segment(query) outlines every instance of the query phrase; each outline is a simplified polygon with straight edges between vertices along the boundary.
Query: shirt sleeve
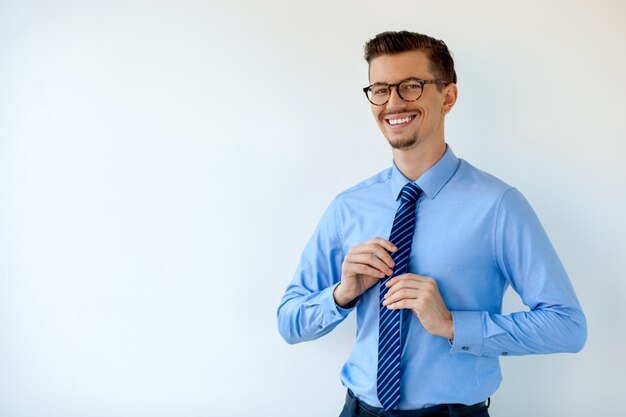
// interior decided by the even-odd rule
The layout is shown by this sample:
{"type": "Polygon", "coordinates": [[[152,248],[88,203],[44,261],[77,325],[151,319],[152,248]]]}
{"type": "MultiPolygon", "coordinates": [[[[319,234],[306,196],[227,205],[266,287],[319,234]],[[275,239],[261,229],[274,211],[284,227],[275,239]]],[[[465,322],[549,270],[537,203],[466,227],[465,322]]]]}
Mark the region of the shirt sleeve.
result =
{"type": "Polygon", "coordinates": [[[340,282],[343,257],[341,237],[337,222],[335,200],[325,212],[318,226],[306,245],[292,281],[287,288],[277,311],[279,333],[290,344],[316,339],[328,333],[347,317],[354,308],[345,309],[336,305],[333,295],[333,291],[340,282]]]}
{"type": "Polygon", "coordinates": [[[495,314],[485,311],[452,311],[455,335],[451,351],[489,357],[504,355],[522,355],[580,351],[585,343],[587,334],[586,320],[568,276],[539,220],[527,201],[516,189],[509,189],[501,198],[495,221],[493,243],[495,260],[503,275],[530,311],[518,312],[509,315],[495,314]]]}

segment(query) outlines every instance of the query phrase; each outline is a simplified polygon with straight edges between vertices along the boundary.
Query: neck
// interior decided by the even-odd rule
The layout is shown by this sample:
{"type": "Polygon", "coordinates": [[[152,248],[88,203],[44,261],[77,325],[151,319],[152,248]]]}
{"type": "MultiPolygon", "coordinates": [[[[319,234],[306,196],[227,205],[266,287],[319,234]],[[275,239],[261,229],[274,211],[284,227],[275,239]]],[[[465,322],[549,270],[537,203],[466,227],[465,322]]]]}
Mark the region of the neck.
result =
{"type": "Polygon", "coordinates": [[[416,181],[420,177],[444,155],[446,148],[445,141],[441,140],[431,146],[425,147],[416,146],[409,149],[392,149],[394,162],[403,175],[412,181],[416,181]]]}

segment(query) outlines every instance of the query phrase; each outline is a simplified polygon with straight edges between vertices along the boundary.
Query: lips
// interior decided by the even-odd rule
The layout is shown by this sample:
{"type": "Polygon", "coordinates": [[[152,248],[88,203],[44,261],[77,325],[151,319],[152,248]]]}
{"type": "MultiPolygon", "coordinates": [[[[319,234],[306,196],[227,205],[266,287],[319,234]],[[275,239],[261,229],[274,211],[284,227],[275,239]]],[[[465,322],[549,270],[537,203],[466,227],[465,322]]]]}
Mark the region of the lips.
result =
{"type": "Polygon", "coordinates": [[[392,128],[398,128],[403,127],[408,125],[416,118],[416,114],[395,114],[397,115],[386,116],[384,119],[386,124],[392,128]]]}

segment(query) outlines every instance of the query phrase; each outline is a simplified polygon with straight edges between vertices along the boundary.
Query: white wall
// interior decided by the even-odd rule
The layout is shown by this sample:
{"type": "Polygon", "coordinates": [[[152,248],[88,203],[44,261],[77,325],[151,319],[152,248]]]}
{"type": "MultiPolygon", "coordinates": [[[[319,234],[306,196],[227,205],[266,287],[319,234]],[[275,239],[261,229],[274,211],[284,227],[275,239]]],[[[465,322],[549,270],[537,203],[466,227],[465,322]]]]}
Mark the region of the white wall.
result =
{"type": "MultiPolygon", "coordinates": [[[[503,359],[504,384],[492,400],[492,415],[513,417],[530,415],[575,416],[613,414],[623,387],[626,314],[624,309],[626,212],[625,115],[626,7],[622,1],[432,2],[294,1],[13,1],[0,1],[0,416],[243,416],[258,410],[265,416],[337,416],[345,394],[337,375],[352,346],[353,317],[328,336],[315,342],[288,347],[276,332],[275,308],[296,267],[301,249],[333,195],[391,164],[391,153],[376,127],[360,89],[367,81],[361,46],[381,30],[413,29],[444,39],[455,54],[461,99],[447,121],[447,139],[458,155],[518,187],[533,204],[568,270],[589,319],[589,340],[581,354],[503,359]]],[[[518,308],[519,302],[510,295],[507,309],[518,308]]]]}

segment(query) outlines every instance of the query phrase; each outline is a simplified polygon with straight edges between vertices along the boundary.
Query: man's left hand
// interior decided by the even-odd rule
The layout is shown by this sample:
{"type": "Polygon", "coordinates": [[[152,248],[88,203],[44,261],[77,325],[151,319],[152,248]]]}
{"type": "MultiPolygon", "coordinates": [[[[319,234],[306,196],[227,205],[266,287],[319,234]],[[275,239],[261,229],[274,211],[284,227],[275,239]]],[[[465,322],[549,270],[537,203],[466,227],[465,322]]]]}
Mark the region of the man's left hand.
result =
{"type": "Polygon", "coordinates": [[[433,278],[410,273],[406,273],[395,277],[389,280],[386,285],[389,289],[382,304],[391,310],[404,309],[411,309],[418,318],[426,330],[433,335],[444,337],[451,340],[454,338],[454,329],[451,312],[446,308],[435,281],[433,278]]]}

